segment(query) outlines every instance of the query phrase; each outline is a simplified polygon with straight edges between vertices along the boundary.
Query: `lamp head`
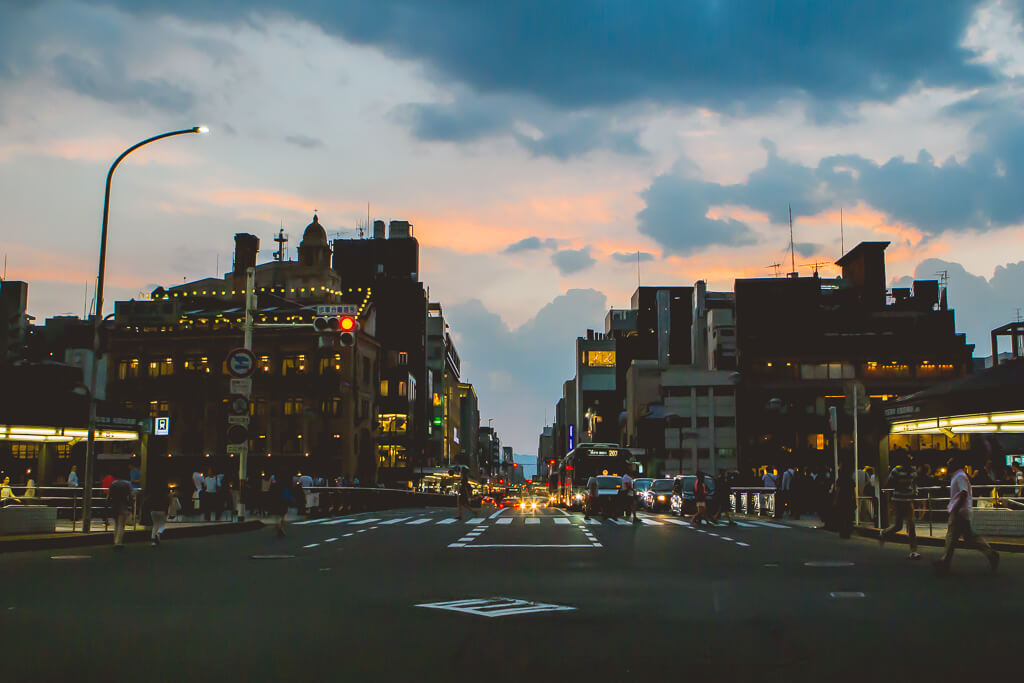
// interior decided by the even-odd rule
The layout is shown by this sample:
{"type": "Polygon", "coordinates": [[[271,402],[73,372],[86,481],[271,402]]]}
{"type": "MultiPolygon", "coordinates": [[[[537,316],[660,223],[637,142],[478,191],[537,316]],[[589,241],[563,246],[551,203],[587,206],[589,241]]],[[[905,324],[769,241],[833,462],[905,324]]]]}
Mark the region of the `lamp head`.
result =
{"type": "Polygon", "coordinates": [[[199,125],[192,128],[193,132],[201,134],[205,134],[209,133],[209,128],[204,125],[199,125]]]}

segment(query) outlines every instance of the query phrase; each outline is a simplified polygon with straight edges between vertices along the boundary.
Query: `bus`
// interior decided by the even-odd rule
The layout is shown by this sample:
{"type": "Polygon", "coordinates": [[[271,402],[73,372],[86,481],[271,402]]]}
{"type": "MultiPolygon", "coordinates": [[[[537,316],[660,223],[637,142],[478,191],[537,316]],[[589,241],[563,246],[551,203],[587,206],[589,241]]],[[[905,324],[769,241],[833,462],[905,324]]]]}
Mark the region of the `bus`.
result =
{"type": "Polygon", "coordinates": [[[557,486],[557,490],[553,492],[558,504],[571,509],[580,507],[585,496],[587,482],[591,476],[606,475],[621,476],[633,470],[634,464],[631,451],[616,444],[602,443],[582,443],[566,455],[558,466],[557,479],[552,481],[552,486],[557,486]]]}

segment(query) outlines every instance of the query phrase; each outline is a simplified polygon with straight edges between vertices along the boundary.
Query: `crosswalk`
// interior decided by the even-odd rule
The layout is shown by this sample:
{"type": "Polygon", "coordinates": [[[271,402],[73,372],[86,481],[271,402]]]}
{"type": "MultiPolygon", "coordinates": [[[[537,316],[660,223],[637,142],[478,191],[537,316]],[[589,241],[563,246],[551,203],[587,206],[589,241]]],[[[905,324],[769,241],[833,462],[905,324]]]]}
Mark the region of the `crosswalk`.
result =
{"type": "MultiPolygon", "coordinates": [[[[638,524],[623,518],[594,518],[586,519],[581,515],[554,515],[532,516],[513,515],[499,517],[492,519],[481,517],[459,520],[453,517],[409,516],[390,518],[360,518],[356,517],[311,519],[295,522],[297,526],[314,525],[334,525],[363,526],[372,524],[400,526],[443,525],[456,524],[474,526],[479,526],[491,522],[495,525],[504,527],[517,526],[560,526],[577,525],[611,527],[615,526],[645,528],[678,526],[689,527],[690,521],[671,517],[638,516],[638,524]]],[[[787,525],[763,520],[745,519],[735,521],[735,526],[741,528],[758,528],[791,529],[787,525]]]]}

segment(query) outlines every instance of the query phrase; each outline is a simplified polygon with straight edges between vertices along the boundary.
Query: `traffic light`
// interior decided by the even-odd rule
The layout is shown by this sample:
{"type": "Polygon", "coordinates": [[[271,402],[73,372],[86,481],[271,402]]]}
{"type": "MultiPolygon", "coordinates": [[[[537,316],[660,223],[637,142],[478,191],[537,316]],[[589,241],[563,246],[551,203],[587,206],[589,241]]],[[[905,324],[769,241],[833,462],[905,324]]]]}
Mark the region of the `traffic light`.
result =
{"type": "Polygon", "coordinates": [[[320,347],[345,346],[354,346],[359,325],[355,317],[350,315],[342,315],[340,316],[319,316],[313,319],[314,330],[321,334],[320,347]]]}
{"type": "Polygon", "coordinates": [[[513,468],[517,468],[518,467],[518,463],[513,463],[512,466],[513,468]]]}

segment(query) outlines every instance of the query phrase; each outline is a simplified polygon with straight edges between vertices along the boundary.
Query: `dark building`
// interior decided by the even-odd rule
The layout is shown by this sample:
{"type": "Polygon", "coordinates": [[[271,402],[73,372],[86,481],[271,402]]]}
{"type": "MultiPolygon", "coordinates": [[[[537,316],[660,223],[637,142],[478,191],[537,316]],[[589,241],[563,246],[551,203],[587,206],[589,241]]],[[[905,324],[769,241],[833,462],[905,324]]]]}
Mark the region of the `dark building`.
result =
{"type": "MultiPolygon", "coordinates": [[[[835,280],[812,277],[739,279],[735,282],[736,340],[740,381],[737,394],[737,420],[739,456],[742,466],[832,465],[832,439],[829,427],[829,407],[836,406],[840,416],[839,443],[842,456],[849,456],[852,440],[852,393],[855,386],[861,396],[861,459],[868,464],[877,458],[879,441],[887,431],[880,414],[889,401],[970,372],[973,347],[954,328],[954,315],[936,281],[915,281],[913,289],[886,289],[884,252],[887,242],[860,243],[838,261],[844,276],[835,280]]],[[[962,448],[967,441],[956,438],[945,444],[951,448],[962,448]]]]}
{"type": "Polygon", "coordinates": [[[256,310],[252,349],[258,363],[252,382],[248,448],[249,476],[267,472],[290,475],[302,470],[327,476],[342,475],[369,483],[377,480],[377,399],[379,376],[379,346],[375,339],[376,311],[371,288],[346,282],[330,266],[330,252],[325,233],[316,216],[303,233],[298,262],[279,260],[257,265],[258,238],[245,234],[237,234],[234,269],[226,275],[153,291],[152,300],[116,302],[114,319],[108,327],[108,398],[127,410],[154,417],[170,417],[170,435],[150,437],[149,447],[154,477],[174,479],[208,467],[230,474],[238,471],[236,455],[228,450],[227,432],[231,387],[225,361],[229,351],[243,345],[245,270],[255,267],[256,310]],[[342,347],[311,328],[319,305],[352,305],[360,326],[353,346],[342,347]]]}
{"type": "Polygon", "coordinates": [[[430,433],[431,389],[427,374],[426,349],[427,292],[419,280],[418,261],[418,242],[413,235],[412,225],[405,221],[390,221],[390,236],[386,235],[384,221],[374,221],[373,239],[340,239],[333,242],[333,270],[349,285],[372,289],[377,312],[375,340],[381,345],[381,383],[387,395],[380,397],[378,420],[380,427],[380,440],[377,447],[380,475],[386,481],[409,480],[419,469],[436,465],[427,454],[427,441],[430,433]]]}
{"type": "Polygon", "coordinates": [[[460,383],[458,387],[459,399],[460,426],[456,436],[456,440],[460,446],[460,456],[458,462],[469,467],[472,475],[477,478],[480,473],[480,463],[479,440],[480,418],[478,399],[473,385],[468,383],[460,383]]]}
{"type": "Polygon", "coordinates": [[[0,280],[0,340],[2,340],[2,356],[0,356],[0,363],[12,363],[23,358],[28,328],[28,320],[26,314],[28,284],[24,282],[8,280],[0,280]]]}

